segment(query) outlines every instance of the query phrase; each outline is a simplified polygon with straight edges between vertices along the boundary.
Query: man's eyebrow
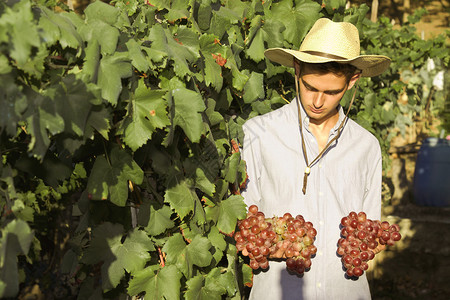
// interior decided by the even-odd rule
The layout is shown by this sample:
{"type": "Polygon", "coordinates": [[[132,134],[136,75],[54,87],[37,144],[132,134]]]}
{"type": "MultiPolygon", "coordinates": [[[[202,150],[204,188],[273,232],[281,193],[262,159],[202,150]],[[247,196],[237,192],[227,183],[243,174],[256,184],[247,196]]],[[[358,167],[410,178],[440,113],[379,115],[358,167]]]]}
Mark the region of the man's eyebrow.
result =
{"type": "MultiPolygon", "coordinates": [[[[306,87],[310,90],[314,91],[318,91],[319,90],[308,83],[301,77],[302,78],[300,78],[302,82],[305,86],[306,87]]],[[[343,91],[343,89],[344,91],[346,87],[345,85],[342,89],[330,90],[323,91],[326,93],[339,93],[343,91]]]]}

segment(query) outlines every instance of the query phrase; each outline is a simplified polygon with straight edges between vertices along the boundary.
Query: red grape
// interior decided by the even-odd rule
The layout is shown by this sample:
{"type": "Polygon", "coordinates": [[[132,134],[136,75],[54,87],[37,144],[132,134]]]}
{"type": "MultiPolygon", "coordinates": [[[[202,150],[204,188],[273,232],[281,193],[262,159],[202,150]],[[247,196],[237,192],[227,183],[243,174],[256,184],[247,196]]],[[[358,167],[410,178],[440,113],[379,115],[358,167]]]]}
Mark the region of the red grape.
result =
{"type": "Polygon", "coordinates": [[[252,226],[251,231],[253,234],[258,234],[260,231],[260,227],[256,224],[252,226]]]}
{"type": "MultiPolygon", "coordinates": [[[[244,255],[250,257],[250,267],[255,270],[259,268],[265,269],[269,267],[269,260],[271,256],[276,254],[276,258],[280,258],[280,251],[283,258],[287,258],[286,265],[289,270],[301,274],[312,266],[310,257],[317,252],[317,248],[314,243],[317,232],[312,223],[305,220],[302,215],[297,215],[294,219],[289,212],[284,213],[282,217],[265,218],[264,213],[258,209],[257,205],[250,205],[246,218],[237,222],[237,229],[234,236],[236,243],[236,249],[244,255]]],[[[349,245],[345,242],[341,250],[349,245]]]]}
{"type": "Polygon", "coordinates": [[[363,270],[361,268],[357,267],[356,266],[353,270],[353,275],[357,277],[361,276],[363,274],[363,270]]]}
{"type": "Polygon", "coordinates": [[[353,266],[357,267],[361,265],[362,260],[361,259],[357,257],[358,258],[354,258],[352,262],[353,266]]]}
{"type": "Polygon", "coordinates": [[[288,220],[292,218],[292,215],[291,214],[287,212],[287,214],[286,212],[283,216],[283,219],[287,221],[288,220]]]}
{"type": "Polygon", "coordinates": [[[292,270],[295,269],[296,265],[296,260],[293,258],[289,258],[286,260],[286,264],[287,268],[292,270]]]}
{"type": "Polygon", "coordinates": [[[360,256],[363,261],[365,261],[369,260],[369,256],[368,252],[364,251],[365,252],[361,252],[360,256]]]}
{"type": "Polygon", "coordinates": [[[265,243],[265,239],[261,237],[257,239],[256,238],[255,245],[259,247],[260,247],[264,245],[265,243]]]}
{"type": "Polygon", "coordinates": [[[361,249],[359,250],[366,251],[368,249],[368,245],[366,243],[362,242],[359,247],[361,249]]]}
{"type": "Polygon", "coordinates": [[[341,225],[345,226],[344,227],[349,225],[350,220],[349,219],[348,217],[343,217],[341,220],[341,225]]]}
{"type": "Polygon", "coordinates": [[[250,259],[250,267],[255,270],[259,268],[259,264],[256,260],[252,259],[251,261],[250,259]]]}
{"type": "Polygon", "coordinates": [[[365,222],[367,217],[365,213],[363,212],[359,212],[357,215],[358,222],[362,223],[365,222]]]}
{"type": "Polygon", "coordinates": [[[387,221],[383,221],[382,223],[381,221],[381,229],[384,230],[388,230],[390,226],[388,222],[387,221]]]}
{"type": "Polygon", "coordinates": [[[263,261],[259,262],[259,267],[263,269],[267,269],[269,266],[269,262],[266,258],[265,261],[263,261]]]}
{"type": "Polygon", "coordinates": [[[255,205],[251,205],[248,210],[249,210],[250,213],[256,215],[258,212],[258,207],[255,205]]]}
{"type": "Polygon", "coordinates": [[[341,218],[341,238],[339,238],[337,245],[337,254],[342,257],[342,262],[346,270],[347,277],[360,277],[369,267],[367,262],[375,257],[375,253],[371,249],[376,249],[379,243],[385,245],[391,246],[397,241],[401,239],[399,224],[390,224],[386,221],[374,220],[370,220],[364,212],[357,213],[353,211],[346,216],[341,218]]]}
{"type": "Polygon", "coordinates": [[[392,240],[395,241],[399,241],[401,239],[401,235],[400,233],[396,231],[397,232],[392,232],[391,235],[392,240]]]}

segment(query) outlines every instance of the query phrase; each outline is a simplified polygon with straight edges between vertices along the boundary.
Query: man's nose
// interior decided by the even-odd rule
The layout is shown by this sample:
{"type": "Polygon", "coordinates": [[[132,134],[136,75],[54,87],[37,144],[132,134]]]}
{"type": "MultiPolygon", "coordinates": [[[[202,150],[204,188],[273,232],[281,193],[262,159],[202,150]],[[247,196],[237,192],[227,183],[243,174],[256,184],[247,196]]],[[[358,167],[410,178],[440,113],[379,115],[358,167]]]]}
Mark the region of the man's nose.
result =
{"type": "Polygon", "coordinates": [[[324,103],[324,93],[320,92],[317,92],[313,101],[313,103],[314,107],[318,109],[322,107],[324,103]]]}

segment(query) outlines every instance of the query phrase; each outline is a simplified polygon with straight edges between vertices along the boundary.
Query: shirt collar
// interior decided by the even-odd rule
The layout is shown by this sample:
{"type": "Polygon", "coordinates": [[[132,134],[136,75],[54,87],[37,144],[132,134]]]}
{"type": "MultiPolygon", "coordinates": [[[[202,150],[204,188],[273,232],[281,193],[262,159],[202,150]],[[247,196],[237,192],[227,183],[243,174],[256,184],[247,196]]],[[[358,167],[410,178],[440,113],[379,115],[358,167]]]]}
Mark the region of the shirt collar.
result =
{"type": "MultiPolygon", "coordinates": [[[[309,120],[310,120],[299,100],[298,102],[296,96],[293,101],[291,101],[295,103],[292,106],[291,112],[295,114],[295,118],[298,122],[298,110],[297,105],[300,105],[300,109],[301,117],[303,123],[302,123],[305,128],[305,129],[309,130],[309,120]]],[[[337,108],[339,114],[339,118],[337,122],[330,132],[330,133],[334,133],[337,132],[338,128],[345,117],[345,114],[343,109],[341,105],[339,104],[337,108]]]]}

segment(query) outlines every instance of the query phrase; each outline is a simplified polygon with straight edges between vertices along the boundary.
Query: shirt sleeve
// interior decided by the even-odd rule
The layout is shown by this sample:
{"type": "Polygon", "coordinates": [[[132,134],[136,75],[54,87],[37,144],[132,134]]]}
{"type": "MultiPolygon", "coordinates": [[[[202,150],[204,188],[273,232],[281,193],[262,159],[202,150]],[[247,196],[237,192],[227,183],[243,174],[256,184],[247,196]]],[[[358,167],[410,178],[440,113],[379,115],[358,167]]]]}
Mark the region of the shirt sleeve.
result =
{"type": "Polygon", "coordinates": [[[261,164],[260,153],[260,145],[258,136],[252,132],[251,128],[245,123],[243,127],[244,135],[243,148],[241,152],[241,157],[246,163],[246,168],[248,179],[246,187],[241,193],[244,198],[244,202],[249,206],[253,204],[258,205],[261,199],[259,180],[261,172],[260,168],[261,164]]]}
{"type": "Polygon", "coordinates": [[[364,196],[363,205],[363,211],[366,212],[368,218],[374,220],[381,220],[381,198],[382,176],[382,165],[381,150],[379,150],[377,154],[377,159],[374,159],[368,174],[366,188],[364,196]]]}

